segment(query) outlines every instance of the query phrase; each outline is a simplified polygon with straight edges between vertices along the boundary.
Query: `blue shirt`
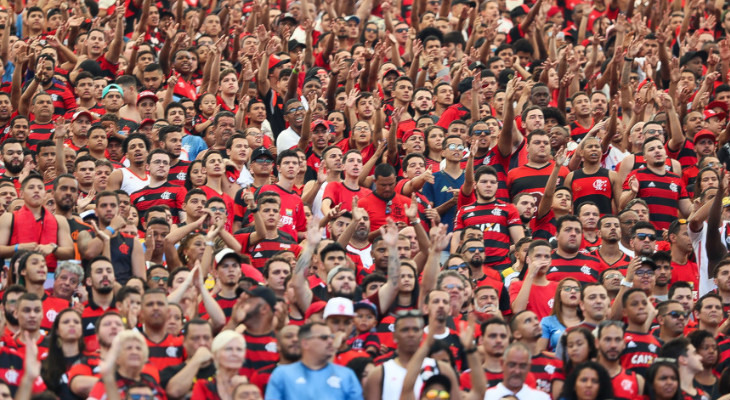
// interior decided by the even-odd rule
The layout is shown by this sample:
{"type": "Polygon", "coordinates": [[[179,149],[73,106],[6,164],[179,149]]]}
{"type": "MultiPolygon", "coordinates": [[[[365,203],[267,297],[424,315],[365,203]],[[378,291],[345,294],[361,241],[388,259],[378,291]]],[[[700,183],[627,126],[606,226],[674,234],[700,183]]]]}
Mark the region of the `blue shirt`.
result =
{"type": "MultiPolygon", "coordinates": [[[[450,200],[455,196],[447,189],[460,189],[463,185],[465,180],[465,176],[463,172],[456,180],[442,170],[433,174],[434,180],[433,184],[427,182],[423,187],[422,192],[427,199],[432,202],[435,208],[450,200]]],[[[454,223],[457,207],[454,205],[443,214],[441,216],[441,222],[447,224],[450,232],[454,230],[454,223]]]]}
{"type": "Polygon", "coordinates": [[[266,388],[265,400],[292,400],[296,399],[319,400],[363,400],[363,395],[360,383],[352,370],[348,368],[331,363],[319,370],[312,370],[305,366],[300,361],[295,363],[276,367],[271,376],[266,388]]]}
{"type": "Polygon", "coordinates": [[[552,315],[542,319],[541,324],[543,332],[541,337],[549,340],[549,344],[548,349],[553,351],[557,348],[559,340],[566,328],[560,323],[556,315],[552,315]]]}
{"type": "Polygon", "coordinates": [[[195,160],[198,154],[203,151],[207,150],[207,146],[205,142],[201,137],[193,135],[187,134],[182,137],[182,149],[188,153],[188,159],[191,161],[195,160]]]}

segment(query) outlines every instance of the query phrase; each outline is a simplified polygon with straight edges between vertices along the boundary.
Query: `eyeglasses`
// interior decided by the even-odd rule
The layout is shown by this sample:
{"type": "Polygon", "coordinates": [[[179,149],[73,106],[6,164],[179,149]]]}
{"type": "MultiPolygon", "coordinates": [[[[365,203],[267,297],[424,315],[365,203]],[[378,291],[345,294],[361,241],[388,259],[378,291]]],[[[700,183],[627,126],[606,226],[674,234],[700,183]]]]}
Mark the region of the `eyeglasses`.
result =
{"type": "Polygon", "coordinates": [[[465,148],[465,146],[461,145],[457,145],[453,143],[451,145],[450,143],[447,147],[448,150],[456,150],[463,151],[465,148]]]}
{"type": "Polygon", "coordinates": [[[475,130],[472,132],[472,136],[476,136],[489,135],[492,133],[491,129],[488,129],[484,130],[475,130]]]}
{"type": "Polygon", "coordinates": [[[305,111],[305,110],[304,106],[300,106],[298,107],[289,109],[288,111],[287,109],[287,114],[298,112],[302,112],[305,111]]]}
{"type": "Polygon", "coordinates": [[[655,234],[641,233],[637,233],[636,236],[636,238],[642,241],[647,239],[650,241],[654,241],[656,240],[656,236],[655,234]]]}
{"type": "Polygon", "coordinates": [[[462,264],[454,265],[447,267],[448,270],[457,270],[464,269],[468,268],[468,265],[465,263],[460,263],[462,264]]]}
{"type": "Polygon", "coordinates": [[[715,167],[719,167],[720,165],[720,163],[712,162],[708,162],[706,166],[707,167],[713,168],[715,167]]]}
{"type": "Polygon", "coordinates": [[[652,270],[638,270],[635,272],[636,276],[643,277],[641,276],[646,276],[650,277],[655,275],[654,271],[652,270]]]}
{"type": "Polygon", "coordinates": [[[430,390],[426,392],[425,397],[428,399],[450,399],[450,393],[446,391],[442,390],[437,390],[433,389],[435,390],[430,390]]]}
{"type": "Polygon", "coordinates": [[[623,277],[623,275],[619,273],[614,273],[616,274],[609,274],[605,275],[604,280],[613,279],[622,279],[623,277]]]}
{"type": "Polygon", "coordinates": [[[334,340],[335,336],[334,334],[323,334],[319,335],[313,335],[307,338],[310,339],[318,339],[324,341],[330,340],[334,340]]]}
{"type": "Polygon", "coordinates": [[[254,160],[255,163],[264,164],[273,164],[274,161],[270,159],[266,158],[262,159],[258,159],[254,160]]]}
{"type": "Polygon", "coordinates": [[[664,130],[662,129],[649,129],[645,131],[645,134],[664,134],[664,130]]]}
{"type": "Polygon", "coordinates": [[[682,311],[678,311],[674,310],[676,311],[671,311],[664,314],[666,317],[667,315],[675,319],[682,318],[687,318],[687,317],[689,313],[687,312],[682,311]]]}
{"type": "Polygon", "coordinates": [[[465,288],[461,285],[457,284],[447,284],[443,286],[445,287],[444,288],[448,290],[455,289],[462,290],[465,288]]]}
{"type": "Polygon", "coordinates": [[[366,28],[365,31],[369,33],[377,33],[378,31],[378,29],[372,28],[366,28]]]}
{"type": "Polygon", "coordinates": [[[408,31],[408,28],[399,28],[395,30],[397,34],[398,33],[404,33],[408,31]]]}
{"type": "Polygon", "coordinates": [[[169,279],[169,277],[165,277],[155,276],[150,278],[153,282],[158,283],[161,281],[161,282],[166,283],[169,279]]]}
{"type": "Polygon", "coordinates": [[[222,207],[218,208],[219,207],[210,207],[209,210],[215,213],[217,212],[224,213],[226,212],[226,208],[222,207]]]}
{"type": "Polygon", "coordinates": [[[470,253],[474,253],[479,252],[484,253],[485,249],[484,247],[468,247],[470,248],[466,248],[466,251],[470,253]]]}
{"type": "Polygon", "coordinates": [[[366,131],[370,131],[370,127],[368,126],[359,126],[354,128],[353,127],[353,132],[366,131]]]}
{"type": "Polygon", "coordinates": [[[563,288],[562,286],[562,291],[570,293],[570,292],[575,293],[579,293],[581,289],[579,288],[581,287],[565,286],[563,288]]]}

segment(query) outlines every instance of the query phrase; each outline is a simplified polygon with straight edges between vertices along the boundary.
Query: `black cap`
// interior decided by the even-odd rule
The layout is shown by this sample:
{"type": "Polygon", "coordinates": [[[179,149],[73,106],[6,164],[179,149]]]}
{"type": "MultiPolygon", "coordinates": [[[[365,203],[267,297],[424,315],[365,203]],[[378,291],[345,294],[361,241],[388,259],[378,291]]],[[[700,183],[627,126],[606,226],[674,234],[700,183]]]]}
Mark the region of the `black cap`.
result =
{"type": "Polygon", "coordinates": [[[175,19],[175,15],[171,12],[168,10],[164,10],[160,11],[160,19],[164,18],[164,17],[168,16],[173,18],[173,20],[175,19]]]}
{"type": "Polygon", "coordinates": [[[684,54],[680,59],[680,66],[682,66],[686,64],[693,59],[699,56],[702,60],[703,64],[707,61],[708,57],[708,53],[704,50],[699,50],[701,51],[689,51],[684,54]]]}
{"type": "Polygon", "coordinates": [[[654,260],[650,257],[648,257],[644,256],[640,258],[641,264],[646,264],[650,266],[653,270],[656,270],[658,267],[654,260]]]}
{"type": "Polygon", "coordinates": [[[288,45],[288,51],[292,51],[296,49],[297,47],[301,47],[305,48],[306,46],[305,44],[300,42],[295,39],[291,39],[293,40],[289,40],[288,45]]]}
{"type": "Polygon", "coordinates": [[[262,146],[253,150],[250,160],[253,161],[259,158],[265,157],[271,159],[271,160],[275,160],[275,158],[272,154],[266,147],[262,146]]]}
{"type": "Polygon", "coordinates": [[[472,89],[473,79],[472,77],[468,77],[461,80],[458,85],[458,91],[462,94],[472,89]]]}
{"type": "Polygon", "coordinates": [[[94,77],[102,77],[103,73],[101,67],[96,61],[92,60],[85,60],[80,64],[79,68],[84,71],[88,72],[94,77]]]}
{"type": "Polygon", "coordinates": [[[272,310],[274,310],[277,302],[276,296],[274,292],[270,289],[266,287],[262,286],[259,286],[247,291],[250,297],[256,297],[261,298],[267,303],[268,303],[272,310]]]}
{"type": "Polygon", "coordinates": [[[282,21],[288,20],[294,24],[295,25],[299,24],[298,23],[298,22],[291,13],[283,13],[285,14],[281,14],[281,16],[279,20],[279,23],[284,22],[282,21]]]}
{"type": "Polygon", "coordinates": [[[473,8],[476,7],[476,2],[468,0],[452,0],[452,1],[451,5],[454,6],[460,4],[464,4],[468,6],[473,8]]]}

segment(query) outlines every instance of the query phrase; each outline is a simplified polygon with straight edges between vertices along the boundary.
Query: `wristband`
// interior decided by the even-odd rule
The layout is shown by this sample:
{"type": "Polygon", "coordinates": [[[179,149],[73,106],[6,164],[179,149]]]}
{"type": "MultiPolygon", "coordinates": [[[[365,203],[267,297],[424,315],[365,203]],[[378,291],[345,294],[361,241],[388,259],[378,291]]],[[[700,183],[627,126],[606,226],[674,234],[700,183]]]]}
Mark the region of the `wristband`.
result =
{"type": "Polygon", "coordinates": [[[292,70],[292,74],[298,74],[298,72],[296,68],[293,68],[292,70]]]}
{"type": "Polygon", "coordinates": [[[104,229],[108,230],[113,236],[115,233],[115,229],[114,229],[109,226],[108,226],[104,229]]]}
{"type": "Polygon", "coordinates": [[[208,246],[213,247],[215,246],[215,243],[212,241],[207,241],[204,243],[208,246]]]}
{"type": "Polygon", "coordinates": [[[415,218],[417,219],[410,220],[410,224],[414,225],[415,224],[419,224],[421,222],[420,218],[415,218]]]}
{"type": "Polygon", "coordinates": [[[14,248],[14,252],[15,252],[17,253],[19,248],[19,244],[16,244],[14,248]]]}
{"type": "Polygon", "coordinates": [[[634,60],[634,58],[628,57],[624,57],[625,62],[626,61],[633,62],[634,60]]]}
{"type": "Polygon", "coordinates": [[[621,286],[624,286],[628,288],[633,288],[634,285],[633,282],[629,282],[624,279],[622,279],[622,281],[620,283],[621,286]]]}
{"type": "Polygon", "coordinates": [[[473,347],[465,350],[465,354],[472,354],[476,352],[477,352],[477,346],[475,346],[473,347]]]}

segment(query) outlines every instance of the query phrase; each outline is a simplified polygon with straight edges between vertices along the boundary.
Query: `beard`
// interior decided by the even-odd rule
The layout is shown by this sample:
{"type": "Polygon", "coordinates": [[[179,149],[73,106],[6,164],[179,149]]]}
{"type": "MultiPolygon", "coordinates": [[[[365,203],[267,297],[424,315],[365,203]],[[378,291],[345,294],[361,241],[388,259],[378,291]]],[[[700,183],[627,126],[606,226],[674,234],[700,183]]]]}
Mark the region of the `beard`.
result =
{"type": "Polygon", "coordinates": [[[17,326],[19,322],[17,318],[15,318],[14,313],[6,310],[4,313],[6,321],[11,325],[13,326],[17,326]]]}
{"type": "Polygon", "coordinates": [[[332,291],[330,295],[330,298],[338,297],[342,297],[350,300],[354,300],[355,291],[350,292],[332,291]]]}
{"type": "Polygon", "coordinates": [[[6,170],[13,174],[18,174],[22,171],[24,166],[22,162],[17,165],[13,165],[12,163],[5,163],[5,166],[6,170]]]}
{"type": "Polygon", "coordinates": [[[520,214],[520,219],[522,224],[525,225],[529,223],[532,219],[530,216],[528,219],[528,217],[521,215],[520,214]]]}
{"type": "Polygon", "coordinates": [[[113,286],[105,286],[94,290],[98,293],[104,295],[111,293],[113,290],[113,286]]]}
{"type": "Polygon", "coordinates": [[[480,268],[483,266],[484,262],[485,261],[480,258],[472,258],[469,262],[470,267],[475,268],[480,268]]]}

